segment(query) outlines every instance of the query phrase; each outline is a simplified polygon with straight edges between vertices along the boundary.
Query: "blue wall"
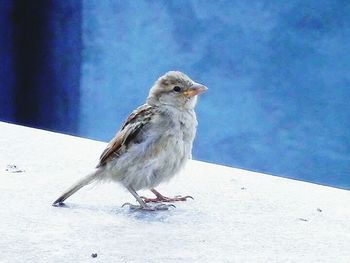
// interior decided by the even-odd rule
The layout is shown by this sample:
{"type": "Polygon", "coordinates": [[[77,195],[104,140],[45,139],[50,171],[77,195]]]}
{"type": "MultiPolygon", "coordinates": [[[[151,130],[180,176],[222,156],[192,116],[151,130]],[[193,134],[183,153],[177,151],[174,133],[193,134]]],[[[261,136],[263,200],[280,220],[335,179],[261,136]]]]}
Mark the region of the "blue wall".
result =
{"type": "Polygon", "coordinates": [[[57,1],[51,0],[23,1],[2,0],[0,4],[0,79],[0,120],[10,121],[25,125],[59,131],[72,133],[77,132],[78,123],[81,57],[81,1],[57,1]]]}
{"type": "MultiPolygon", "coordinates": [[[[197,159],[350,189],[350,85],[350,2],[346,1],[195,1],[102,1],[82,0],[81,5],[76,1],[51,1],[55,3],[74,3],[74,8],[60,4],[61,9],[51,8],[68,19],[81,15],[81,20],[72,23],[74,30],[68,30],[70,22],[59,27],[51,26],[52,32],[58,32],[53,38],[55,48],[64,47],[68,50],[55,57],[51,70],[60,73],[59,84],[51,91],[64,90],[72,94],[71,101],[57,100],[52,105],[70,105],[61,119],[67,118],[67,112],[76,112],[69,123],[77,123],[79,127],[72,127],[69,131],[83,136],[107,141],[112,137],[122,121],[132,109],[144,102],[149,88],[157,77],[169,70],[180,70],[209,87],[209,91],[200,98],[197,109],[199,122],[199,128],[193,155],[197,159]],[[62,71],[60,56],[72,58],[64,62],[70,67],[70,71],[62,71]],[[75,25],[80,24],[81,33],[75,25]],[[72,37],[78,40],[69,42],[72,37]]],[[[55,129],[68,130],[61,121],[55,129]]],[[[60,16],[51,16],[55,22],[60,16]]],[[[64,112],[62,108],[54,106],[60,112],[64,112]]]]}
{"type": "Polygon", "coordinates": [[[13,7],[12,2],[8,1],[0,1],[0,93],[0,119],[9,121],[13,119],[15,110],[14,103],[14,92],[13,90],[14,84],[13,45],[12,38],[13,32],[12,34],[13,28],[9,24],[11,13],[13,7]]]}
{"type": "Polygon", "coordinates": [[[149,87],[157,77],[167,70],[176,69],[184,71],[196,80],[207,85],[211,90],[199,100],[198,111],[200,125],[194,149],[194,158],[239,167],[295,178],[346,187],[350,187],[350,107],[347,101],[350,97],[350,29],[350,7],[347,1],[291,1],[287,2],[251,1],[151,1],[101,1],[98,5],[90,0],[83,3],[83,40],[84,44],[80,133],[86,136],[108,140],[131,109],[144,101],[149,87]]]}

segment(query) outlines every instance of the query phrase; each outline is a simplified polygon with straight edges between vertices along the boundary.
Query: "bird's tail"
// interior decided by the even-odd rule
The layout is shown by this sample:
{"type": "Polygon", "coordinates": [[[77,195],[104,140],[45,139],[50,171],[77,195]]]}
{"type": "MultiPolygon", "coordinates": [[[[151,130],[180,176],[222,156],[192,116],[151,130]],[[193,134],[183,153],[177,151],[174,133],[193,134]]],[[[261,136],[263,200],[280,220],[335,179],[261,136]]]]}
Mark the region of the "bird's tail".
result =
{"type": "Polygon", "coordinates": [[[83,187],[91,183],[97,179],[98,179],[99,174],[100,176],[99,170],[97,170],[93,172],[84,177],[78,181],[69,188],[57,199],[53,202],[53,206],[62,205],[65,200],[83,187]]]}

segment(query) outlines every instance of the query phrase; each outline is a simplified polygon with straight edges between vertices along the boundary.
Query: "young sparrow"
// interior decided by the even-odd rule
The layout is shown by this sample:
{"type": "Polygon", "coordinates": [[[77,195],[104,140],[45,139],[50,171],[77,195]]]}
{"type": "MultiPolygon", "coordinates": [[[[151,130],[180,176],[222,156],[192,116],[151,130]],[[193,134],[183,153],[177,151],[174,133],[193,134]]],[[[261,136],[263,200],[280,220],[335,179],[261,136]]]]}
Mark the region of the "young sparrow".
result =
{"type": "Polygon", "coordinates": [[[169,198],[162,195],[154,189],[159,184],[170,179],[182,169],[191,155],[192,146],[196,131],[197,122],[194,108],[199,94],[207,90],[205,86],[197,83],[181,72],[175,71],[170,71],[158,79],[150,90],[146,103],[132,112],[123,124],[121,128],[102,153],[100,160],[95,170],[72,186],[52,204],[61,206],[66,199],[84,186],[98,180],[111,180],[121,183],[136,199],[140,205],[133,205],[126,203],[132,208],[147,210],[166,210],[170,205],[166,205],[161,202],[184,201],[190,196],[169,198]],[[149,189],[155,194],[156,198],[149,198],[141,197],[135,192],[141,189],[149,189]],[[160,202],[157,206],[150,206],[147,202],[160,202]]]}

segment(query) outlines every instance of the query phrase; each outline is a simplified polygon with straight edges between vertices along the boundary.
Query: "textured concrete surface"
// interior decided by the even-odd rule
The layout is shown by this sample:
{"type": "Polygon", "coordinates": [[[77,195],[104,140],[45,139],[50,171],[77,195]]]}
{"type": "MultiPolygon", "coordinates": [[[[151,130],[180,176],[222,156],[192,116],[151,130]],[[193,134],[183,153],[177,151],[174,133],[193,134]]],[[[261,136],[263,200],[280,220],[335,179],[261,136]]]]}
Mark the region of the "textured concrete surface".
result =
{"type": "Polygon", "coordinates": [[[66,201],[67,207],[58,208],[51,206],[52,201],[70,184],[93,168],[105,143],[7,124],[0,122],[0,198],[1,202],[0,217],[0,263],[26,262],[185,262],[350,262],[350,208],[350,192],[343,190],[302,182],[191,160],[185,171],[167,185],[162,185],[158,190],[168,195],[189,194],[196,199],[176,204],[176,209],[156,212],[136,212],[120,206],[125,202],[134,202],[133,197],[116,184],[103,184],[83,189],[66,201]],[[96,252],[97,258],[91,257],[96,252]]]}

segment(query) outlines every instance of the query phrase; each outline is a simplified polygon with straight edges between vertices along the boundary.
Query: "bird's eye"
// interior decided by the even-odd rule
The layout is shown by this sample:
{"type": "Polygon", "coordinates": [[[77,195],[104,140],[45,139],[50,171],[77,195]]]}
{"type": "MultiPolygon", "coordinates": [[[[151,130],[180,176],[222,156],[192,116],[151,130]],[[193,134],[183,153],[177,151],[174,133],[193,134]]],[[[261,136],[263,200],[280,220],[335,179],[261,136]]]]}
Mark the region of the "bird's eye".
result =
{"type": "Polygon", "coordinates": [[[176,92],[180,92],[181,91],[181,87],[177,86],[176,86],[172,89],[176,92]]]}

